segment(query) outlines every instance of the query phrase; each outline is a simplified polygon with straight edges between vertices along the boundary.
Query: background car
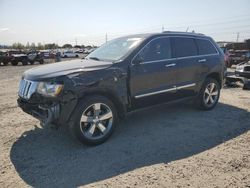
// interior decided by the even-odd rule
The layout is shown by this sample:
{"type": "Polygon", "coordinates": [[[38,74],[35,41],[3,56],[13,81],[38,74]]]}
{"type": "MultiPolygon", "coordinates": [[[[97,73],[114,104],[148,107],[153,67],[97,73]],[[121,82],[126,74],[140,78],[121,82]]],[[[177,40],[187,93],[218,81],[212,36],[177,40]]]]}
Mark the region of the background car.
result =
{"type": "Polygon", "coordinates": [[[230,63],[231,59],[230,54],[226,47],[221,47],[221,48],[224,53],[225,62],[227,67],[231,67],[230,63]]]}
{"type": "Polygon", "coordinates": [[[72,51],[65,51],[61,53],[61,57],[66,58],[75,58],[80,56],[76,53],[72,51]]]}
{"type": "Polygon", "coordinates": [[[233,65],[237,65],[243,62],[247,62],[249,59],[249,51],[247,50],[234,50],[236,51],[231,51],[230,54],[230,60],[229,67],[231,67],[233,65]]]}

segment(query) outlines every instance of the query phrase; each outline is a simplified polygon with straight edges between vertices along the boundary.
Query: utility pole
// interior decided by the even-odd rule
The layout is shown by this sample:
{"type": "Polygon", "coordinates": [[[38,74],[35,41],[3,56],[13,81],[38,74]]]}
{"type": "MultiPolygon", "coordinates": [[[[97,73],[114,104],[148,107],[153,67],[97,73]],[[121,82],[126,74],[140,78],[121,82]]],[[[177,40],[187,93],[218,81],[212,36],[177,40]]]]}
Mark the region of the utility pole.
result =
{"type": "Polygon", "coordinates": [[[106,44],[108,40],[108,36],[106,32],[105,38],[106,44]]]}
{"type": "Polygon", "coordinates": [[[240,41],[239,40],[239,37],[240,35],[238,31],[237,36],[236,42],[240,41]]]}
{"type": "Polygon", "coordinates": [[[164,30],[164,25],[162,25],[162,32],[164,32],[165,28],[164,30]]]}

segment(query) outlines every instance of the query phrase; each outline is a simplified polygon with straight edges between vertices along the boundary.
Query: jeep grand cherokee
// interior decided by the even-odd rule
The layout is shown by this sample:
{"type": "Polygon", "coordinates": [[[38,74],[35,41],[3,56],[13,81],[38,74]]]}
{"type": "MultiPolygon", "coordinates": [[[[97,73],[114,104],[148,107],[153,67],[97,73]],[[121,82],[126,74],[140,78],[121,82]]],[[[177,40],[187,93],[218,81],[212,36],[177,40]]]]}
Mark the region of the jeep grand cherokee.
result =
{"type": "Polygon", "coordinates": [[[225,66],[223,53],[212,38],[201,34],[178,32],[165,32],[156,34],[145,34],[133,35],[119,38],[108,42],[91,53],[86,58],[70,61],[40,66],[29,70],[24,73],[20,83],[18,103],[21,108],[26,112],[39,119],[43,125],[67,125],[76,137],[83,143],[94,145],[102,143],[109,138],[120,118],[124,116],[127,112],[140,108],[152,105],[185,99],[194,100],[196,105],[202,109],[207,110],[213,109],[216,105],[219,99],[221,86],[225,70],[225,66]]]}

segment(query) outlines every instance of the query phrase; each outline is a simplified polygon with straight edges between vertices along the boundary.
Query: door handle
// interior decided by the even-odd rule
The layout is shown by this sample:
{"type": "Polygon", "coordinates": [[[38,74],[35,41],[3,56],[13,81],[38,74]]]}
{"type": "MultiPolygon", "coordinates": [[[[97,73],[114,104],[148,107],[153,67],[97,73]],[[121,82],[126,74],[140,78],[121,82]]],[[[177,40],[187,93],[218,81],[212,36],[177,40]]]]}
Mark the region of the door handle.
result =
{"type": "Polygon", "coordinates": [[[177,65],[174,63],[170,64],[165,65],[165,67],[173,67],[177,65]]]}
{"type": "Polygon", "coordinates": [[[199,63],[204,62],[206,62],[206,59],[202,59],[198,60],[199,63]]]}

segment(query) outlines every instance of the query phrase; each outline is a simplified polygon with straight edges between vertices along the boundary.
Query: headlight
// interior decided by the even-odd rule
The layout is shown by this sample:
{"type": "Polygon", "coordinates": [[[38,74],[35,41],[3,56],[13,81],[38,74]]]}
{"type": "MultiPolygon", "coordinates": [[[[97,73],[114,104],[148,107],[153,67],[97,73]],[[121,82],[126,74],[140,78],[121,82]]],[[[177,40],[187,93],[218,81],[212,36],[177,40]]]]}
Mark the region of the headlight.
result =
{"type": "Polygon", "coordinates": [[[244,67],[245,66],[237,66],[236,69],[236,71],[241,71],[239,72],[243,71],[244,67]]]}
{"type": "Polygon", "coordinates": [[[58,96],[61,92],[63,88],[63,85],[62,84],[58,84],[49,82],[41,82],[38,84],[37,91],[38,93],[44,96],[50,97],[54,97],[58,96]]]}

